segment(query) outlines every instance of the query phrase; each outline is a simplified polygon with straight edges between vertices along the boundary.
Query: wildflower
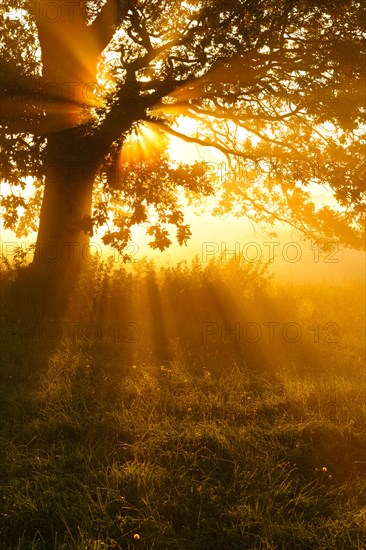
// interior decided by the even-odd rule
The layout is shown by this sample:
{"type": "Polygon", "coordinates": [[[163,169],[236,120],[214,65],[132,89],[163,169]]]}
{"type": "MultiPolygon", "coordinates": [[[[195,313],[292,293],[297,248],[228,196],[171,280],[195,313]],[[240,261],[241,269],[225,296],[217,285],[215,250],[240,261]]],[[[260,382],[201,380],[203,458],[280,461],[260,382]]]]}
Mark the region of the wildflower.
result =
{"type": "Polygon", "coordinates": [[[330,479],[332,479],[332,475],[330,473],[328,477],[330,479]]]}
{"type": "Polygon", "coordinates": [[[190,413],[192,412],[192,408],[190,407],[187,409],[189,414],[190,413]]]}
{"type": "Polygon", "coordinates": [[[136,535],[135,533],[133,537],[134,539],[135,540],[139,540],[140,539],[140,535],[136,533],[136,535]]]}
{"type": "Polygon", "coordinates": [[[323,465],[322,470],[323,472],[327,472],[327,468],[324,466],[323,465]]]}

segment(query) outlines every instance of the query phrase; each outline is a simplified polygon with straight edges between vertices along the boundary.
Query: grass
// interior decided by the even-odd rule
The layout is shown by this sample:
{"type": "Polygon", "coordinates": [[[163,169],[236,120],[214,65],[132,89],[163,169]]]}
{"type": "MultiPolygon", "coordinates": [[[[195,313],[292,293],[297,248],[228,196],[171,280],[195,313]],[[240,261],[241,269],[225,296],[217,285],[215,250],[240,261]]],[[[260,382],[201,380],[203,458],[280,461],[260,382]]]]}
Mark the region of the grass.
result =
{"type": "Polygon", "coordinates": [[[366,477],[361,464],[366,461],[365,436],[366,432],[362,286],[355,283],[331,288],[317,285],[287,288],[269,281],[263,265],[249,268],[215,262],[204,268],[196,262],[159,272],[149,263],[140,264],[133,274],[125,269],[108,276],[106,266],[96,264],[80,283],[78,319],[77,330],[56,339],[41,326],[39,336],[27,330],[35,322],[20,289],[23,285],[20,266],[4,272],[2,289],[3,349],[0,382],[0,549],[23,549],[230,549],[362,549],[366,547],[366,477]],[[263,330],[265,322],[279,323],[280,330],[269,343],[265,331],[259,342],[251,343],[220,332],[223,322],[230,328],[256,322],[263,330]],[[283,341],[282,327],[294,321],[302,328],[302,338],[296,342],[283,341]],[[93,321],[102,334],[93,338],[84,331],[93,321]],[[210,322],[215,334],[203,336],[201,324],[210,322]],[[336,341],[327,342],[338,326],[336,341]],[[18,328],[28,322],[26,334],[18,328]],[[21,280],[15,293],[14,280],[21,280]]]}

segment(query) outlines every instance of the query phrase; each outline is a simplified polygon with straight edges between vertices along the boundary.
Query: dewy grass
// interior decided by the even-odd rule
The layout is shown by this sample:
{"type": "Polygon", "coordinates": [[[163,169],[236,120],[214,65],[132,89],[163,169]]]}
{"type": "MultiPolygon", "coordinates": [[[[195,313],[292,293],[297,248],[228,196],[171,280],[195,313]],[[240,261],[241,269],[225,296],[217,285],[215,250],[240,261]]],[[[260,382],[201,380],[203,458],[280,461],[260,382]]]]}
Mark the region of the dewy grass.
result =
{"type": "MultiPolygon", "coordinates": [[[[139,266],[132,280],[124,270],[108,276],[100,264],[83,278],[80,292],[89,298],[80,309],[75,333],[52,340],[41,337],[20,335],[14,328],[4,333],[0,389],[0,480],[0,549],[25,549],[245,549],[361,549],[366,547],[366,477],[361,465],[365,463],[365,407],[360,286],[340,286],[337,293],[326,288],[276,288],[276,301],[271,300],[275,289],[263,272],[212,264],[209,269],[195,264],[157,271],[150,263],[139,266]],[[298,323],[304,337],[294,344],[277,337],[271,342],[251,343],[221,332],[222,322],[228,330],[254,322],[263,329],[265,322],[298,323]],[[324,343],[336,325],[339,329],[336,343],[324,343]],[[99,338],[84,331],[92,326],[103,329],[99,338]],[[211,323],[206,339],[202,336],[202,323],[211,323]]],[[[3,322],[25,324],[26,304],[10,301],[12,281],[2,285],[3,322]]]]}

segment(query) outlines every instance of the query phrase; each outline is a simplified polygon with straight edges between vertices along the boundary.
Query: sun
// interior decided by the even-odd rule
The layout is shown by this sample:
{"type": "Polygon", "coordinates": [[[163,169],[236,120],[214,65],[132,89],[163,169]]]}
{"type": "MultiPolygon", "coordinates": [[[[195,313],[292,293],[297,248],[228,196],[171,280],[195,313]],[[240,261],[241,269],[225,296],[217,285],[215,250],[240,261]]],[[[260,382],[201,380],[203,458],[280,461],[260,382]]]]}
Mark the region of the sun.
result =
{"type": "Polygon", "coordinates": [[[159,158],[165,152],[167,152],[168,138],[163,130],[156,123],[144,121],[138,124],[127,137],[124,142],[120,154],[120,163],[124,164],[125,163],[137,164],[142,163],[150,163],[159,158]]]}

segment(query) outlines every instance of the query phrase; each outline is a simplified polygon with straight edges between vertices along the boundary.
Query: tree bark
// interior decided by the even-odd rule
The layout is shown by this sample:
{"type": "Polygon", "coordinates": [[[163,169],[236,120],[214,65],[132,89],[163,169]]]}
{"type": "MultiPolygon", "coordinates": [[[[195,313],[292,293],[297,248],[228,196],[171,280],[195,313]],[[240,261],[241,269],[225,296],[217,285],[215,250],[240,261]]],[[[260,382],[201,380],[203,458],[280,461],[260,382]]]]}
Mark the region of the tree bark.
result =
{"type": "MultiPolygon", "coordinates": [[[[117,13],[115,0],[107,0],[92,25],[87,25],[85,7],[85,2],[70,3],[63,0],[55,0],[52,11],[46,0],[42,0],[35,5],[35,14],[42,55],[42,85],[47,97],[43,98],[46,106],[48,100],[53,99],[62,116],[64,104],[65,129],[57,120],[58,131],[48,134],[43,158],[45,187],[32,269],[44,283],[43,294],[43,316],[60,317],[66,312],[78,274],[89,259],[89,242],[92,231],[91,221],[93,184],[103,152],[91,133],[87,134],[81,115],[79,125],[75,125],[72,114],[96,105],[97,98],[91,97],[96,81],[96,69],[99,56],[112,37],[123,13],[117,13]]],[[[110,143],[105,139],[104,152],[110,143]]]]}
{"type": "Polygon", "coordinates": [[[89,244],[92,228],[91,221],[93,184],[99,164],[90,158],[93,152],[87,138],[74,136],[78,129],[59,133],[49,137],[44,155],[45,183],[38,233],[33,262],[33,268],[44,282],[43,307],[44,314],[53,317],[58,317],[64,315],[71,297],[73,287],[82,268],[90,261],[89,244]]]}

